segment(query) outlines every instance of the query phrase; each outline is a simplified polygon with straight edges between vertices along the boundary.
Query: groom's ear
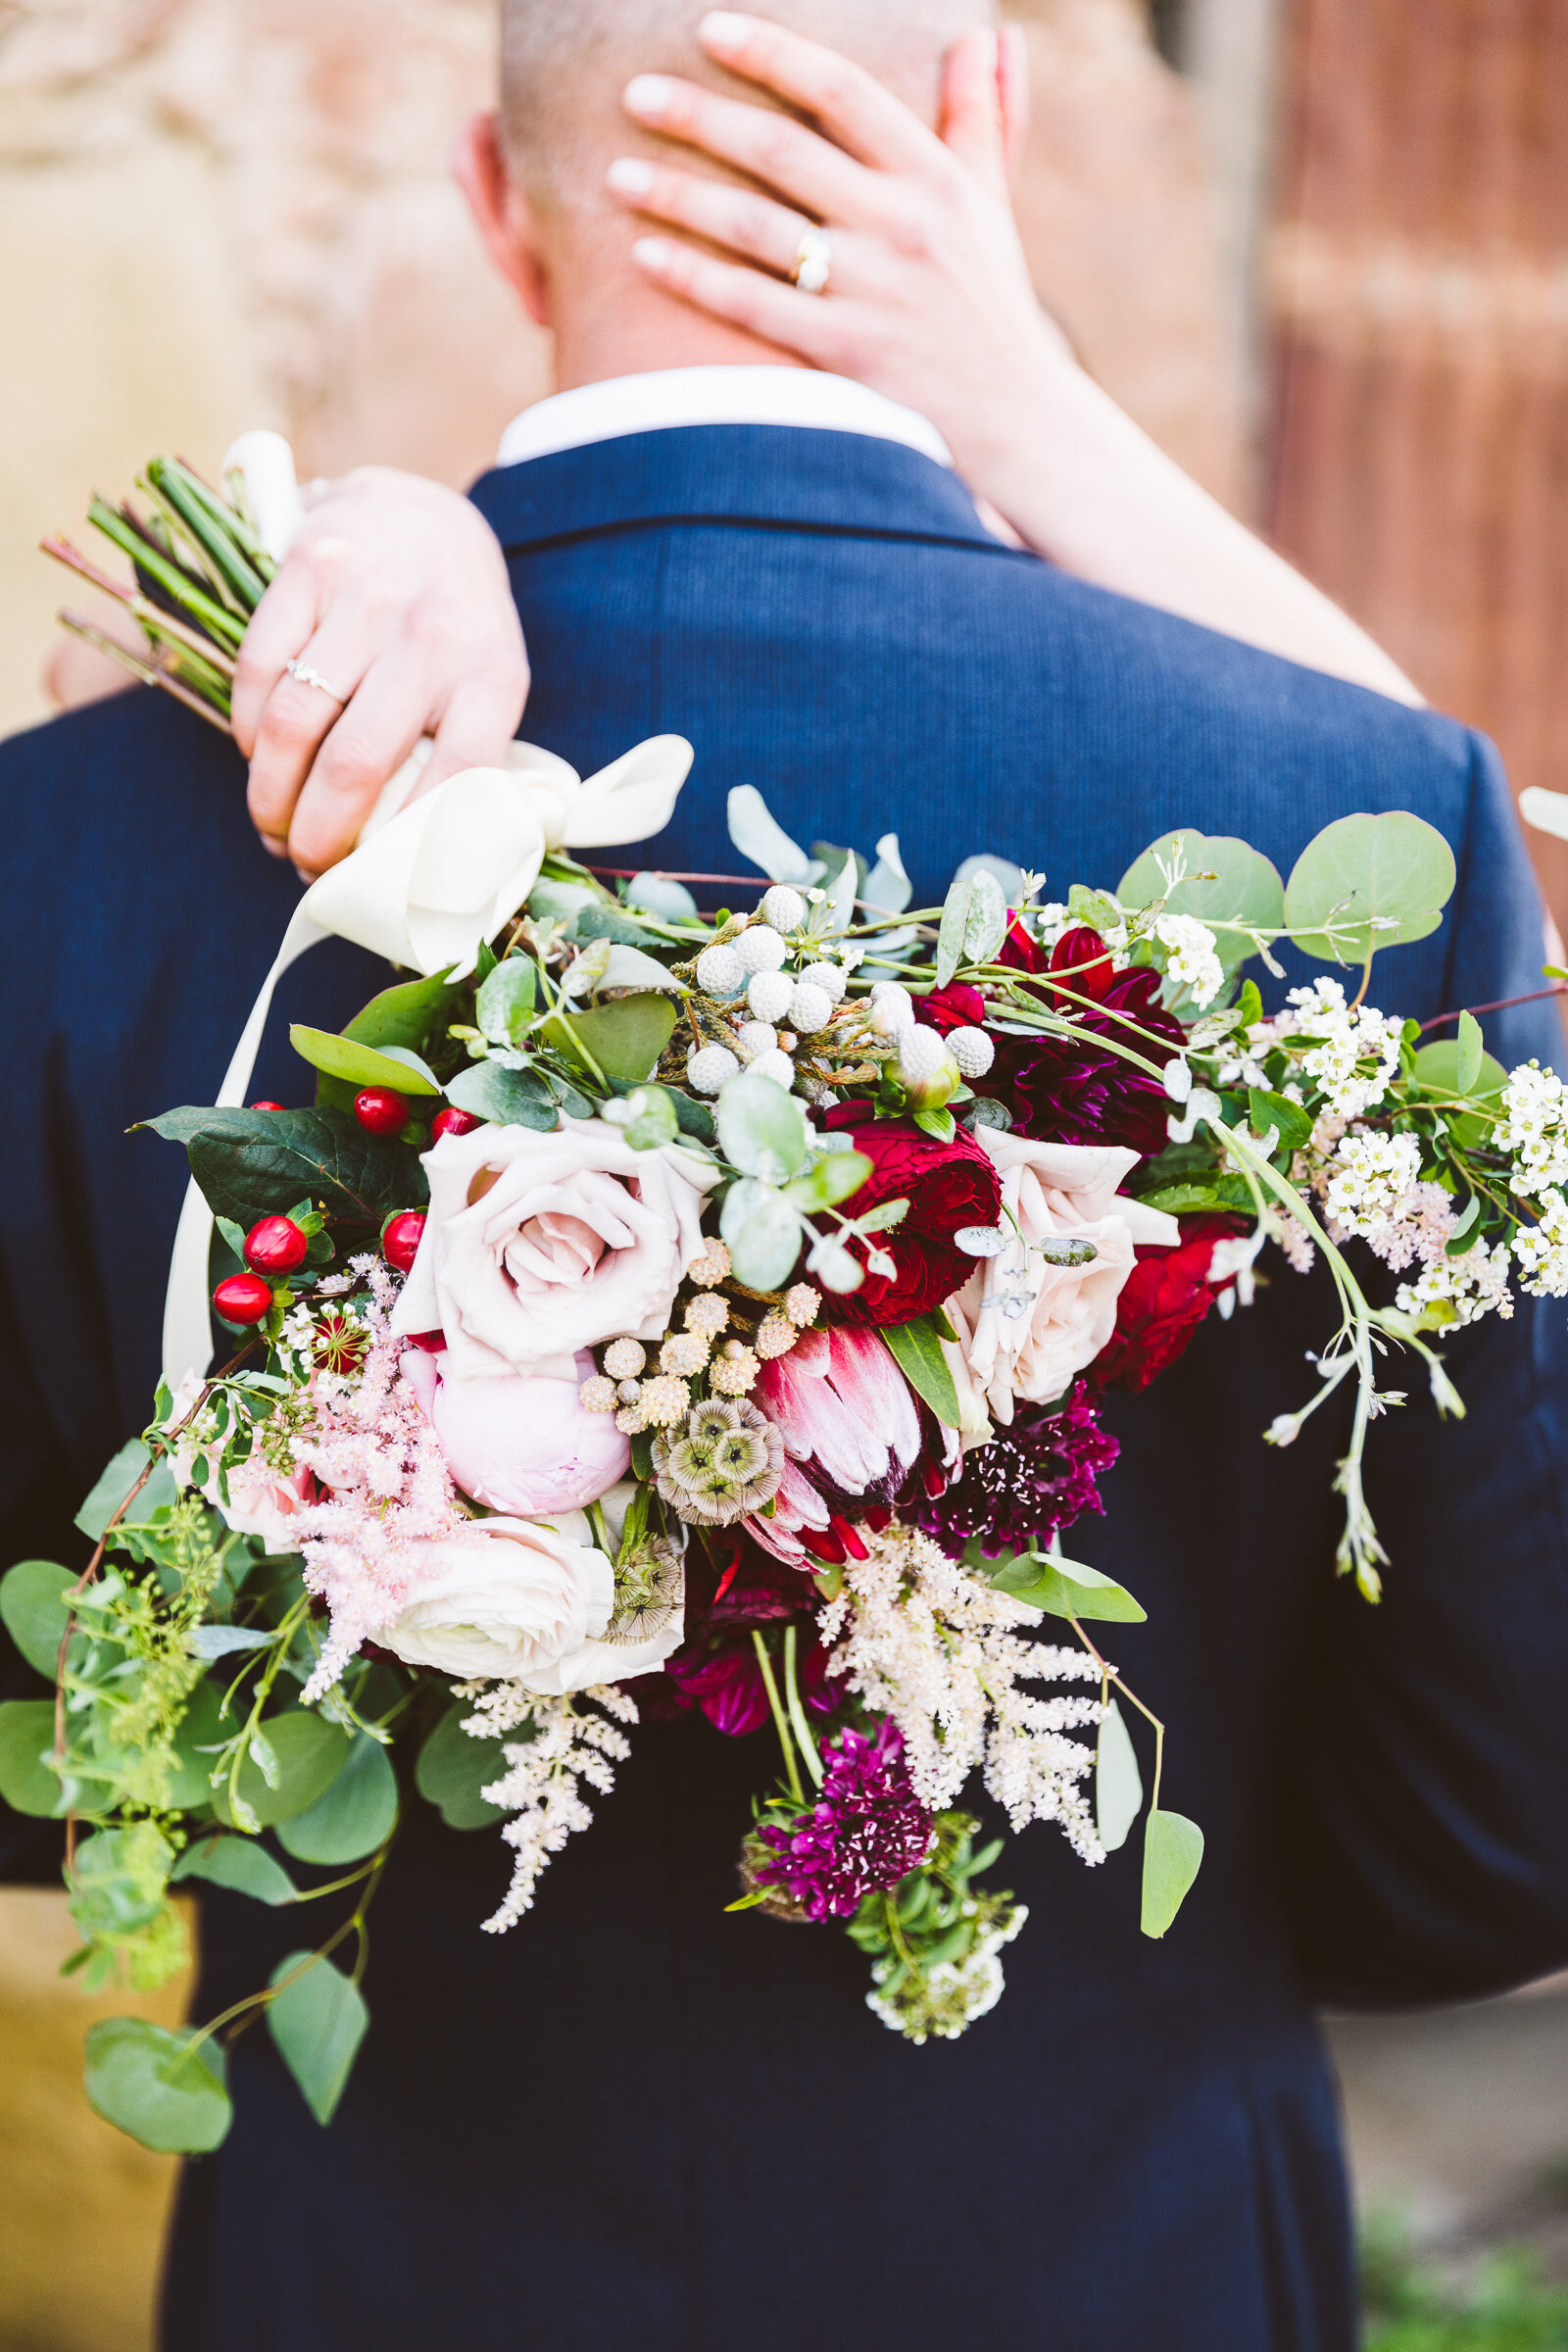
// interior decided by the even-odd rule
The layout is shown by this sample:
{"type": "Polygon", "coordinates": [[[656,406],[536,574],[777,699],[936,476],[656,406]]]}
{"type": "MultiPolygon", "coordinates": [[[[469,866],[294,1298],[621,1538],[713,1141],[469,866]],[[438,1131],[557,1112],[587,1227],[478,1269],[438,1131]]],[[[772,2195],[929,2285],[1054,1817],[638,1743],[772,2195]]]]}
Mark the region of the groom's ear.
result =
{"type": "Polygon", "coordinates": [[[537,220],[531,203],[511,174],[504,152],[497,116],[488,113],[472,116],[460,132],[453,159],[453,172],[466,198],[492,260],[519,295],[531,318],[541,326],[552,326],[548,276],[537,220]]]}

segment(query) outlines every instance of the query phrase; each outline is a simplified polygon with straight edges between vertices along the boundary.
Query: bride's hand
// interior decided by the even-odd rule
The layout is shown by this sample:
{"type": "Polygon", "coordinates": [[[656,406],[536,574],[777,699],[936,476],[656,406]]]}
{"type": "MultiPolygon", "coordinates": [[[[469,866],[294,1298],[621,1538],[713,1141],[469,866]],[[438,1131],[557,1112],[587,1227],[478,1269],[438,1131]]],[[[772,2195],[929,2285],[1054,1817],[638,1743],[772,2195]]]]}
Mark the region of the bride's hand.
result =
{"type": "Polygon", "coordinates": [[[246,630],[237,661],[232,702],[233,736],[251,763],[248,799],[251,816],[268,848],[313,876],[348,853],[382,785],[425,733],[436,739],[421,790],[462,768],[497,763],[520,720],[530,681],[524,644],[499,543],[468,499],[434,482],[382,467],[363,467],[331,484],[314,500],[293,545],[246,630]],[[291,659],[320,675],[331,692],[287,673],[291,659]]]}
{"type": "Polygon", "coordinates": [[[1007,195],[1008,151],[1023,135],[1025,70],[1017,28],[964,34],[947,57],[940,137],[859,66],[772,23],[718,12],[704,20],[699,36],[713,59],[810,116],[826,136],[791,118],[665,75],[639,75],[624,91],[624,106],[639,123],[713,157],[776,191],[780,200],[668,164],[625,157],[610,167],[609,187],[626,207],[743,258],[735,262],[670,236],[642,237],[632,251],[643,271],[687,301],[810,362],[919,409],[942,432],[970,487],[995,500],[1030,413],[1038,430],[1041,378],[1078,372],[1063,340],[1035,297],[1007,195]],[[802,292],[790,280],[803,237],[825,223],[830,261],[825,293],[802,292]]]}

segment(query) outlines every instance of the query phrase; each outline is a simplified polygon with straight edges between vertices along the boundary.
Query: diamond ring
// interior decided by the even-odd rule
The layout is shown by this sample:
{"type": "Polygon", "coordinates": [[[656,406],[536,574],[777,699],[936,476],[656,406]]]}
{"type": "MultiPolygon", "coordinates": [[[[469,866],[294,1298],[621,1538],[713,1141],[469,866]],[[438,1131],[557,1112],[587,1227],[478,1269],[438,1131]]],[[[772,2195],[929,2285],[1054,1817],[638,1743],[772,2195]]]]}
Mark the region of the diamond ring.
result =
{"type": "Polygon", "coordinates": [[[318,671],[302,661],[295,659],[285,664],[286,672],[302,685],[318,690],[337,703],[346,704],[348,698],[338,693],[318,671]]]}
{"type": "Polygon", "coordinates": [[[793,283],[803,292],[820,296],[827,287],[831,266],[831,242],[825,230],[813,224],[805,229],[797,247],[790,274],[793,283]]]}

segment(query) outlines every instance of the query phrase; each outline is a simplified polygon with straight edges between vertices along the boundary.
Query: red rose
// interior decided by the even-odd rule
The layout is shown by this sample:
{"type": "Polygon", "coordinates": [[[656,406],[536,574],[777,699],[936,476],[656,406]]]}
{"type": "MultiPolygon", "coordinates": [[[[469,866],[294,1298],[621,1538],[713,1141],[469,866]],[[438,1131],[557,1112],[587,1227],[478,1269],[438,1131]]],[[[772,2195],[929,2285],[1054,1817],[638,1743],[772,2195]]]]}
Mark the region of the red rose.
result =
{"type": "Polygon", "coordinates": [[[933,990],[913,998],[915,1019],[945,1035],[959,1027],[980,1027],[984,1025],[987,1009],[986,1001],[979,989],[967,984],[952,982],[945,988],[933,990]]]}
{"type": "Polygon", "coordinates": [[[1109,1344],[1090,1368],[1090,1377],[1098,1387],[1137,1391],[1145,1388],[1183,1353],[1215,1298],[1232,1286],[1234,1276],[1216,1285],[1207,1278],[1215,1244],[1238,1231],[1236,1220],[1210,1213],[1181,1220],[1182,1239],[1177,1246],[1139,1248],[1136,1264],[1120,1295],[1116,1324],[1109,1344]]]}
{"type": "Polygon", "coordinates": [[[828,1298],[834,1319],[858,1324],[888,1325],[906,1322],[937,1307],[960,1288],[974,1267],[974,1258],[958,1250],[952,1237],[960,1228],[997,1223],[1002,1188],[993,1162],[965,1129],[957,1128],[951,1142],[938,1142],[908,1120],[873,1120],[861,1103],[840,1103],[825,1115],[826,1129],[850,1133],[856,1150],[873,1161],[872,1172],[841,1207],[853,1218],[887,1200],[906,1197],[910,1205],[903,1220],[875,1238],[898,1269],[893,1279],[869,1273],[859,1290],[828,1298]]]}

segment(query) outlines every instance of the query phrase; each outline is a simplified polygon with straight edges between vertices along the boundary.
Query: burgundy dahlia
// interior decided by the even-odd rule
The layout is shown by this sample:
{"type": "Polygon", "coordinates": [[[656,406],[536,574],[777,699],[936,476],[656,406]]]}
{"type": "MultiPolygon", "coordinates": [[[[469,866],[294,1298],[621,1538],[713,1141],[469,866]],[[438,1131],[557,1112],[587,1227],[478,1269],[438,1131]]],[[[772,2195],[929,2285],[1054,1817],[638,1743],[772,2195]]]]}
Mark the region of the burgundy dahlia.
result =
{"type": "Polygon", "coordinates": [[[1104,1514],[1096,1480],[1118,1458],[1119,1442],[1102,1427],[1097,1405],[1085,1382],[1077,1382],[1063,1403],[1054,1408],[1019,1408],[1011,1425],[999,1428],[991,1441],[966,1452],[961,1476],[941,1494],[920,1504],[916,1524],[955,1549],[975,1538],[986,1558],[1034,1546],[1043,1547],[1086,1511],[1104,1514]]]}
{"type": "Polygon", "coordinates": [[[1048,960],[1042,948],[1014,923],[998,960],[1039,977],[1039,992],[1052,1009],[1072,1015],[1077,1027],[1073,1037],[995,1033],[996,1056],[985,1090],[1004,1102],[1023,1131],[1037,1139],[1069,1144],[1119,1145],[1149,1156],[1163,1149],[1170,1104],[1160,1080],[1120,1057],[1104,1041],[1113,1040],[1160,1066],[1183,1042],[1182,1026],[1158,1002],[1161,976],[1150,966],[1113,972],[1101,935],[1081,926],[1062,934],[1048,960]],[[1060,986],[1048,985],[1054,973],[1060,986]]]}
{"type": "Polygon", "coordinates": [[[846,1727],[822,1752],[823,1784],[814,1806],[789,1821],[761,1823],[749,1841],[749,1875],[754,1885],[780,1890],[812,1922],[853,1916],[867,1891],[894,1886],[924,1860],[932,1842],[932,1816],[914,1795],[903,1754],[903,1737],[892,1722],[884,1719],[874,1739],[846,1727]]]}

